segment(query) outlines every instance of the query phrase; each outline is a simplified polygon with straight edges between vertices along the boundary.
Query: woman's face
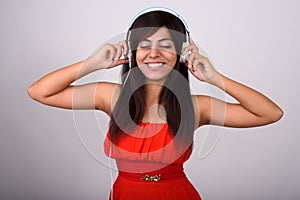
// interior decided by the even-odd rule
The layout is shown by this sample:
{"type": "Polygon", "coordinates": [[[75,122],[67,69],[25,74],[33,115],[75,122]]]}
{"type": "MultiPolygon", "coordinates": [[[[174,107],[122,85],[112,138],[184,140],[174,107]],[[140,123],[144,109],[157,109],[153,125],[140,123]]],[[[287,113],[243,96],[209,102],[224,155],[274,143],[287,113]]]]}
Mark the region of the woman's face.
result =
{"type": "Polygon", "coordinates": [[[143,40],[138,44],[136,55],[136,60],[139,68],[145,76],[149,81],[164,81],[169,73],[175,66],[177,57],[174,43],[171,38],[168,29],[164,27],[160,27],[154,34],[143,40]]]}

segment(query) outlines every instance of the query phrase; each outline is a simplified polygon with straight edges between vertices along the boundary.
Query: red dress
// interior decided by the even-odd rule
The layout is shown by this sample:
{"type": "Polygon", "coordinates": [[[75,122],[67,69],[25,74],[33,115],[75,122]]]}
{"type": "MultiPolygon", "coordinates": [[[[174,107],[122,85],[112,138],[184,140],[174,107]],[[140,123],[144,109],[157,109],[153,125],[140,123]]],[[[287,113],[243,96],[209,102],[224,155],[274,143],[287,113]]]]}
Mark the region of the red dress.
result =
{"type": "Polygon", "coordinates": [[[121,130],[114,142],[111,143],[109,131],[104,142],[104,146],[105,154],[110,157],[116,159],[116,161],[119,173],[117,178],[113,185],[109,199],[114,200],[151,200],[155,199],[170,200],[201,200],[199,194],[187,178],[183,170],[183,163],[190,157],[192,150],[192,145],[179,155],[175,148],[173,136],[172,136],[167,123],[163,124],[152,124],[143,122],[129,135],[122,131],[121,130]]]}

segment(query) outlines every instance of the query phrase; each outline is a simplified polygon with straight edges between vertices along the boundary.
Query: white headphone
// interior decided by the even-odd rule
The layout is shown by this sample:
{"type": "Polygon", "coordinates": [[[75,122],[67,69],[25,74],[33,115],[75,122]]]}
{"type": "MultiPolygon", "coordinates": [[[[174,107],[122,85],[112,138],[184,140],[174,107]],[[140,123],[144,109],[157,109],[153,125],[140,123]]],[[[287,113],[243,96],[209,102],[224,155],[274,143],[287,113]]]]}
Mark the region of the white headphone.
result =
{"type": "MultiPolygon", "coordinates": [[[[150,7],[143,10],[136,14],[129,24],[128,28],[127,41],[129,42],[128,38],[130,38],[130,34],[131,34],[129,30],[132,25],[137,18],[142,15],[149,12],[156,11],[162,11],[167,12],[173,15],[179,19],[183,24],[185,28],[186,36],[186,42],[183,43],[181,53],[179,62],[184,63],[188,60],[189,54],[192,52],[189,52],[183,55],[182,53],[184,48],[189,45],[190,33],[188,26],[184,19],[176,12],[168,8],[160,6],[156,6],[154,7],[150,7]]],[[[129,43],[128,42],[129,52],[128,57],[130,60],[131,56],[131,48],[129,43]]],[[[131,60],[128,61],[131,62],[131,60]]]]}
{"type": "Polygon", "coordinates": [[[190,34],[189,33],[189,29],[186,22],[185,21],[179,14],[172,10],[171,9],[159,6],[157,7],[153,7],[147,8],[143,10],[136,14],[136,15],[131,21],[128,27],[127,35],[126,39],[128,44],[128,51],[127,56],[129,60],[129,70],[124,81],[124,85],[121,87],[123,88],[129,76],[130,72],[132,68],[131,63],[132,65],[131,55],[132,57],[132,53],[130,42],[129,40],[131,33],[130,29],[134,22],[140,15],[153,11],[163,11],[171,14],[178,18],[183,24],[185,28],[186,36],[186,42],[183,43],[180,57],[179,62],[184,63],[187,61],[191,52],[192,51],[188,51],[186,54],[182,54],[183,51],[185,47],[189,45],[190,34]]]}

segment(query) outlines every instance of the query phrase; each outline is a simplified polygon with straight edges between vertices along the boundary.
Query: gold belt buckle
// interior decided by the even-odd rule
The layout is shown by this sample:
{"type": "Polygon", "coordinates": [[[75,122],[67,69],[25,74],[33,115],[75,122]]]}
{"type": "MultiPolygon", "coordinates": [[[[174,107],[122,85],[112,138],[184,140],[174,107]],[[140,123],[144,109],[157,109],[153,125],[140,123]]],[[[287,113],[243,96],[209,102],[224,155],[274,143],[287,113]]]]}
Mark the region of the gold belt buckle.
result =
{"type": "Polygon", "coordinates": [[[156,182],[160,181],[161,174],[152,176],[142,173],[141,173],[143,177],[139,179],[147,181],[152,181],[156,182]]]}

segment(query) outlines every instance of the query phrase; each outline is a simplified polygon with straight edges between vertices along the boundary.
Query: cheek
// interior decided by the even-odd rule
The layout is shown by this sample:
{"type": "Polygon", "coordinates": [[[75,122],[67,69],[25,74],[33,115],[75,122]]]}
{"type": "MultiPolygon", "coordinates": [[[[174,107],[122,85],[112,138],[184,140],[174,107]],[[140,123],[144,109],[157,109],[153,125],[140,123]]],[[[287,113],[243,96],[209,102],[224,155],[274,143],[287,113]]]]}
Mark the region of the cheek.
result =
{"type": "Polygon", "coordinates": [[[177,59],[177,54],[172,54],[174,53],[170,54],[169,52],[169,54],[165,56],[169,62],[169,67],[173,68],[175,66],[177,59]]]}
{"type": "Polygon", "coordinates": [[[142,50],[137,50],[136,53],[136,59],[137,63],[141,62],[146,58],[147,54],[148,53],[142,50]]]}

